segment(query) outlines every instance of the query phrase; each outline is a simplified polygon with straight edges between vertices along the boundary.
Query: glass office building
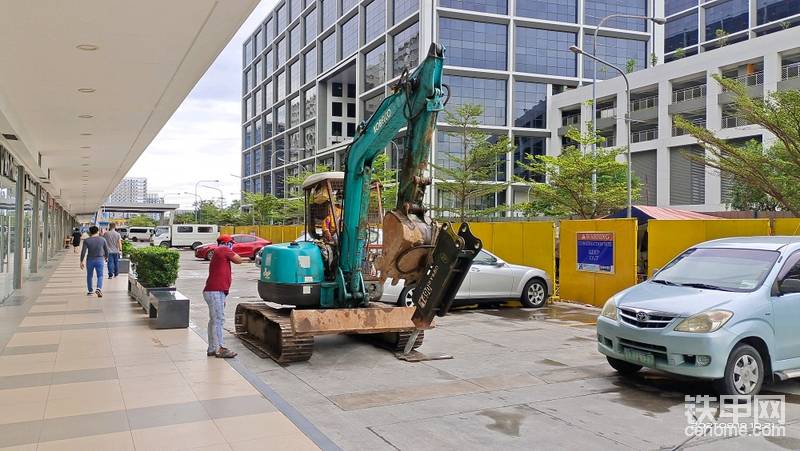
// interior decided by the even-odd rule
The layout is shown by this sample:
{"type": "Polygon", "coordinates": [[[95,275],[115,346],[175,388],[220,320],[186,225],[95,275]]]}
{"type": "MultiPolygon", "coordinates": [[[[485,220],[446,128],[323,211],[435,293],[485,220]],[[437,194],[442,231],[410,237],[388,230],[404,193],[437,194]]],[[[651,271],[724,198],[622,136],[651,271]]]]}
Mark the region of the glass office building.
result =
{"type": "MultiPolygon", "coordinates": [[[[416,67],[433,41],[447,46],[444,82],[450,86],[452,95],[447,109],[466,103],[477,103],[485,106],[480,125],[492,136],[508,136],[516,146],[497,166],[496,181],[511,182],[514,175],[527,176],[515,164],[529,155],[545,153],[553,131],[547,128],[548,103],[553,95],[591,81],[593,65],[567,50],[572,44],[591,48],[594,28],[600,18],[613,13],[652,15],[662,8],[647,0],[286,0],[279,3],[244,43],[242,78],[242,191],[294,196],[285,184],[289,177],[324,165],[335,170],[343,168],[342,153],[354,135],[358,124],[371,115],[404,69],[416,67]]],[[[649,67],[653,52],[662,53],[654,44],[653,25],[640,19],[609,20],[599,34],[597,55],[623,67],[637,70],[649,67]]],[[[433,143],[431,162],[447,165],[449,156],[461,147],[457,137],[449,135],[447,125],[441,122],[433,143]]],[[[483,199],[479,205],[489,207],[522,201],[527,195],[527,187],[512,182],[507,189],[483,199]]],[[[395,146],[389,147],[390,160],[395,166],[402,151],[402,132],[395,146]]],[[[436,194],[436,174],[429,202],[439,206],[451,200],[436,194]]],[[[615,74],[598,69],[598,79],[611,78],[615,74]]]]}

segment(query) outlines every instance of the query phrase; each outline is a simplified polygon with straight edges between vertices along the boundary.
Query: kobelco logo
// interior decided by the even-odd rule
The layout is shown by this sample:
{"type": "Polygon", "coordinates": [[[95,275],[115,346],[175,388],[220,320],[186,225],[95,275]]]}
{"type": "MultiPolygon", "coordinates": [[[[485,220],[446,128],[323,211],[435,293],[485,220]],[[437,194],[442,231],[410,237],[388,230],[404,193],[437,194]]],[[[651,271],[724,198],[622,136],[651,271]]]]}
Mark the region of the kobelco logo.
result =
{"type": "Polygon", "coordinates": [[[387,109],[384,113],[378,120],[374,126],[373,129],[373,133],[377,133],[387,124],[391,117],[392,112],[390,108],[387,108],[387,109]]]}

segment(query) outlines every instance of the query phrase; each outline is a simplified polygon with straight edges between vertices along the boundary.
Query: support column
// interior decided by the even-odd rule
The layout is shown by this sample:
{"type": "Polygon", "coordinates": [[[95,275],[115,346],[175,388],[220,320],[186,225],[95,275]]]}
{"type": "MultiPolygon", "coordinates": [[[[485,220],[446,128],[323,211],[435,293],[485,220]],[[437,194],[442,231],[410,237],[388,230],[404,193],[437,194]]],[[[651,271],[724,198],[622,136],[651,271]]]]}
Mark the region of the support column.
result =
{"type": "Polygon", "coordinates": [[[25,173],[22,165],[18,165],[16,172],[16,195],[15,204],[16,208],[15,213],[14,242],[13,284],[13,289],[21,289],[24,270],[24,198],[25,194],[24,187],[24,179],[25,173]]]}
{"type": "Polygon", "coordinates": [[[35,193],[32,205],[31,243],[31,255],[29,268],[31,273],[37,273],[39,266],[40,245],[43,240],[39,235],[40,222],[39,209],[41,208],[40,195],[41,186],[37,185],[34,191],[35,193]]]}
{"type": "Polygon", "coordinates": [[[45,193],[45,203],[42,217],[44,226],[43,236],[44,244],[43,248],[42,259],[45,264],[47,263],[52,252],[53,240],[52,231],[50,225],[50,210],[49,212],[50,198],[49,193],[45,193]]]}

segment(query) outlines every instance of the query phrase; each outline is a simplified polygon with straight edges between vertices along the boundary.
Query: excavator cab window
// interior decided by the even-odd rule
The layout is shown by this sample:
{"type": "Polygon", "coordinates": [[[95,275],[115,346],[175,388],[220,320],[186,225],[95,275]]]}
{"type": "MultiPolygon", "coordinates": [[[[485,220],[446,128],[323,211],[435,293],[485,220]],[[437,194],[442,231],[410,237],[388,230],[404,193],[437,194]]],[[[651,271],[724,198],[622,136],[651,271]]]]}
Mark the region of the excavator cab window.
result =
{"type": "Polygon", "coordinates": [[[336,244],[342,214],[341,209],[341,180],[333,179],[327,179],[305,188],[306,204],[306,234],[316,240],[321,240],[332,244],[336,244]]]}

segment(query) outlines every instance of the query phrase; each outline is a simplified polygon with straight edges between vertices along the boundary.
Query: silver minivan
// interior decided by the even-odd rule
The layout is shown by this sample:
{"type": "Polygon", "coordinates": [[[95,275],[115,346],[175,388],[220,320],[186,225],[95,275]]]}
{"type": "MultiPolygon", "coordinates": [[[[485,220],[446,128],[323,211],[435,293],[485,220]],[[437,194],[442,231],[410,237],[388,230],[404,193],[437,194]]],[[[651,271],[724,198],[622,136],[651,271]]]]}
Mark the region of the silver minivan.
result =
{"type": "Polygon", "coordinates": [[[800,237],[745,237],[721,239],[702,243],[683,252],[655,274],[652,279],[624,290],[608,299],[597,321],[598,350],[606,356],[611,366],[621,373],[633,373],[646,366],[670,373],[712,380],[719,394],[744,395],[758,394],[764,382],[800,377],[800,237]]]}

